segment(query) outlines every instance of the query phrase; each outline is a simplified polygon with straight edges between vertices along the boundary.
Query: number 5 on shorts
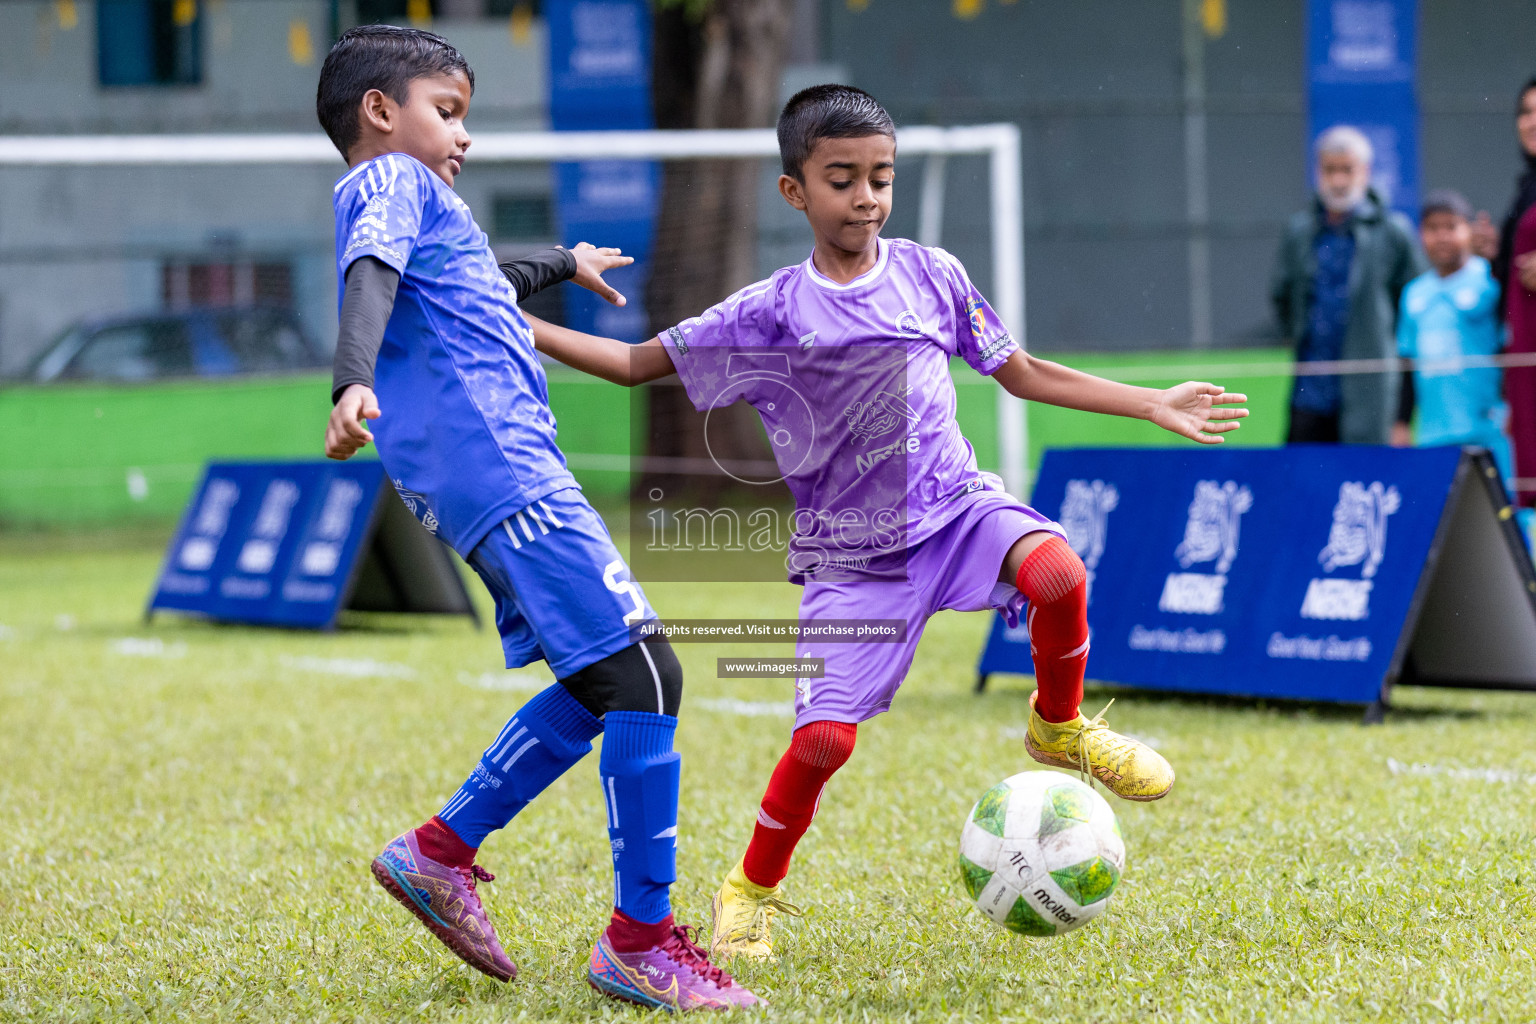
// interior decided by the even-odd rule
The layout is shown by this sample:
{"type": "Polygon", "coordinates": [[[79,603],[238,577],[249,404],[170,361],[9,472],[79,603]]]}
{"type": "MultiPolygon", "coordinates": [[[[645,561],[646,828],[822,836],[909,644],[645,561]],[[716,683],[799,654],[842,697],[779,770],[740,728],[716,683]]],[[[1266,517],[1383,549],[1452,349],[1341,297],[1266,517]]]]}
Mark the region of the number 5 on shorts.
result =
{"type": "Polygon", "coordinates": [[[617,575],[626,569],[623,560],[615,560],[606,565],[603,577],[606,588],[617,594],[627,595],[634,604],[634,608],[623,616],[623,622],[627,625],[632,625],[645,616],[645,604],[637,587],[630,581],[617,579],[617,575]]]}

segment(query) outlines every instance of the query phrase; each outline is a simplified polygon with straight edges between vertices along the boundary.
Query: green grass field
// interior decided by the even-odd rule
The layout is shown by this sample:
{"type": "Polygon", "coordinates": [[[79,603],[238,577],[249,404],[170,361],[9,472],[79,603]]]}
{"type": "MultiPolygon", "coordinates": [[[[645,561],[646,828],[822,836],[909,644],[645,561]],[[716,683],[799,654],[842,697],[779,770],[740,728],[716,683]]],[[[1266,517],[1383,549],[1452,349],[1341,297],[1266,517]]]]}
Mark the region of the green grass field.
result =
{"type": "MultiPolygon", "coordinates": [[[[606,913],[611,884],[594,754],[484,848],[489,910],[522,976],[505,987],[465,968],[373,884],[366,865],[385,839],[437,809],[511,711],[543,682],[533,672],[500,672],[496,638],[461,621],[372,619],[327,636],[139,620],[164,537],[161,533],[0,538],[0,1020],[397,1021],[638,1020],[642,1013],[603,1001],[583,984],[585,955],[606,913]]],[[[1051,941],[1011,937],[968,909],[953,867],[960,826],[973,800],[991,783],[1030,766],[1020,739],[1030,681],[1004,677],[982,698],[968,693],[986,618],[946,614],[933,622],[895,709],[864,727],[854,760],[835,778],[787,885],[808,916],[781,932],[782,961],[740,970],[777,1020],[1258,1021],[1518,1021],[1532,1018],[1536,821],[1531,817],[1536,700],[1528,696],[1402,689],[1384,727],[1361,728],[1356,712],[1121,695],[1110,720],[1164,750],[1181,775],[1173,795],[1155,805],[1118,804],[1130,856],[1117,902],[1086,929],[1051,941]]],[[[689,679],[678,742],[684,755],[678,917],[705,924],[710,892],[749,835],[757,798],[788,736],[789,684],[716,679],[714,657],[783,650],[680,646],[689,679]]],[[[666,616],[793,615],[795,590],[783,585],[652,585],[651,599],[666,616]]]]}

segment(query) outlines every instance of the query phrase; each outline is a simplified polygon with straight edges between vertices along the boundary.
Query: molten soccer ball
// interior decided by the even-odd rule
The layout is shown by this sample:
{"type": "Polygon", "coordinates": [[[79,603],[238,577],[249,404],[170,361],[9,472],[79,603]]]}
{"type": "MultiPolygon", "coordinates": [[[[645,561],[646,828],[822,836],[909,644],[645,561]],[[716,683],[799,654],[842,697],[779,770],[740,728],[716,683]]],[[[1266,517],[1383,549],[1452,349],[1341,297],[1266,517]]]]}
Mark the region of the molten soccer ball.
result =
{"type": "Polygon", "coordinates": [[[1104,798],[1076,777],[1044,770],[1018,773],[986,791],[973,808],[963,828],[958,863],[963,886],[980,911],[993,922],[1016,933],[1035,936],[1057,935],[1078,928],[1104,909],[1122,874],[1125,858],[1124,843],[1116,817],[1104,798]]]}

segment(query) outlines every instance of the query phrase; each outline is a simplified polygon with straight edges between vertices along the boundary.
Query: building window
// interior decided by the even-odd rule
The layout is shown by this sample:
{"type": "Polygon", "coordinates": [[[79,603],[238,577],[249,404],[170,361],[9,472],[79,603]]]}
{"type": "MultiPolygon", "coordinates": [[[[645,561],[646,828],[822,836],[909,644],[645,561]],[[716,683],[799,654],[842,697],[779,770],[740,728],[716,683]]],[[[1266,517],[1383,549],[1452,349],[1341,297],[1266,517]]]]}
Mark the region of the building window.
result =
{"type": "Polygon", "coordinates": [[[358,24],[373,24],[377,23],[400,24],[428,21],[439,15],[438,8],[439,4],[433,0],[357,0],[356,7],[358,24]]]}
{"type": "Polygon", "coordinates": [[[485,12],[487,16],[502,18],[508,17],[519,12],[519,8],[523,9],[523,13],[530,17],[540,17],[543,13],[543,5],[542,0],[485,0],[485,12]]]}
{"type": "Polygon", "coordinates": [[[198,85],[202,79],[201,52],[201,3],[197,0],[97,0],[98,79],[102,87],[160,85],[198,85]]]}
{"type": "Polygon", "coordinates": [[[233,261],[229,262],[167,262],[162,270],[162,300],[167,310],[212,306],[258,306],[288,308],[292,303],[292,274],[289,264],[278,262],[233,261]]]}
{"type": "Polygon", "coordinates": [[[492,197],[492,234],[497,240],[520,241],[542,241],[553,237],[554,232],[550,198],[548,194],[500,193],[492,197]]]}
{"type": "Polygon", "coordinates": [[[461,20],[483,18],[506,18],[515,14],[527,17],[539,16],[542,12],[542,0],[355,0],[358,24],[387,23],[399,24],[419,23],[438,18],[461,20]]]}

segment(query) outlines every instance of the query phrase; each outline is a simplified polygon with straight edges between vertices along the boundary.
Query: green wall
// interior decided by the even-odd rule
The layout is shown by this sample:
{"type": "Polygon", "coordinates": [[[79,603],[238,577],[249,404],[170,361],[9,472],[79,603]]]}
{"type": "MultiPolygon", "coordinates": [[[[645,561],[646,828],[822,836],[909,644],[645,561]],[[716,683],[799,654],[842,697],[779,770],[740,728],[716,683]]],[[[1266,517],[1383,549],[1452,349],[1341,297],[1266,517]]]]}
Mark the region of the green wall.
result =
{"type": "MultiPolygon", "coordinates": [[[[282,378],[184,381],[138,386],[76,386],[20,387],[0,391],[0,526],[65,527],[169,519],[178,515],[207,460],[319,458],[329,404],[326,374],[282,378]]],[[[551,402],[560,424],[560,440],[576,475],[596,503],[616,502],[624,497],[632,416],[643,412],[644,392],[625,389],[563,368],[550,368],[551,402]]],[[[1119,376],[1140,369],[1222,364],[1235,372],[1215,382],[1249,393],[1253,416],[1231,441],[1248,444],[1279,444],[1290,378],[1280,375],[1244,377],[1240,368],[1273,370],[1287,359],[1282,350],[1247,350],[1238,352],[1139,353],[1121,356],[1076,355],[1063,360],[1075,366],[1119,376]]],[[[1032,467],[1045,446],[1164,445],[1177,441],[1151,425],[1031,404],[1028,421],[1032,467]]],[[[955,363],[961,425],[984,467],[996,467],[996,384],[955,363]]],[[[1176,378],[1134,382],[1162,387],[1176,378]]]]}

